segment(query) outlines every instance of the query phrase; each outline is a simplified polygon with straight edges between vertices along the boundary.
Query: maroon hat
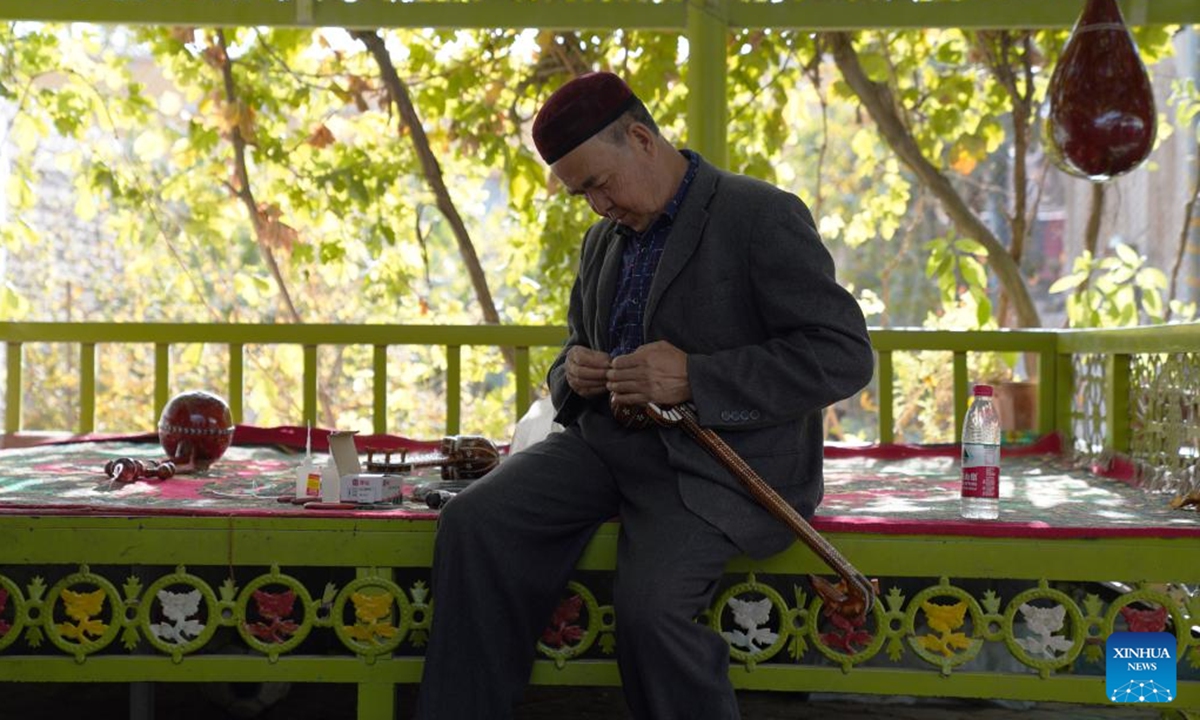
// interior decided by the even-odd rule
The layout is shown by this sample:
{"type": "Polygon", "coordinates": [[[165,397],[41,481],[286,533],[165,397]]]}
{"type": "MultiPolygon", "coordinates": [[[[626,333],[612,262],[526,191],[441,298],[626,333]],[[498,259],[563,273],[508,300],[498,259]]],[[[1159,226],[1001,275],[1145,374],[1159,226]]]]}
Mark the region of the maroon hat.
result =
{"type": "Polygon", "coordinates": [[[535,118],[532,130],[533,141],[546,164],[554,163],[613,122],[640,101],[625,82],[615,74],[607,72],[592,72],[575,77],[553,93],[542,107],[535,118]]]}

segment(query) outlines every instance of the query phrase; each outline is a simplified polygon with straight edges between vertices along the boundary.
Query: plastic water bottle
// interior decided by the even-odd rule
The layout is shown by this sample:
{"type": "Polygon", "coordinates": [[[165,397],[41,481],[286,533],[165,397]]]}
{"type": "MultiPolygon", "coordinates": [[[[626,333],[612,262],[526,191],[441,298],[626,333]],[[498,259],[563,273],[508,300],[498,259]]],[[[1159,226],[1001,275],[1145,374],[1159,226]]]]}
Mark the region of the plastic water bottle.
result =
{"type": "Polygon", "coordinates": [[[961,470],[962,474],[960,515],[964,518],[975,519],[996,519],[999,515],[999,505],[1001,425],[998,413],[992,400],[993,390],[992,386],[980,384],[974,387],[972,403],[965,417],[962,438],[961,470]]]}

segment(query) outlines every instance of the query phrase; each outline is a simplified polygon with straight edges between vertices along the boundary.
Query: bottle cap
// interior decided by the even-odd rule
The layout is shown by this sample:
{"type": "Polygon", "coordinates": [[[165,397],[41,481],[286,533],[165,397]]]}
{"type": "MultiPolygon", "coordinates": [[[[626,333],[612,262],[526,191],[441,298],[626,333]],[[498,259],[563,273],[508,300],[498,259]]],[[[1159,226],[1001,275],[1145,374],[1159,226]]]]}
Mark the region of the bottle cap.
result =
{"type": "Polygon", "coordinates": [[[976,396],[985,396],[989,397],[993,396],[993,389],[991,385],[983,384],[976,384],[972,393],[976,396]]]}

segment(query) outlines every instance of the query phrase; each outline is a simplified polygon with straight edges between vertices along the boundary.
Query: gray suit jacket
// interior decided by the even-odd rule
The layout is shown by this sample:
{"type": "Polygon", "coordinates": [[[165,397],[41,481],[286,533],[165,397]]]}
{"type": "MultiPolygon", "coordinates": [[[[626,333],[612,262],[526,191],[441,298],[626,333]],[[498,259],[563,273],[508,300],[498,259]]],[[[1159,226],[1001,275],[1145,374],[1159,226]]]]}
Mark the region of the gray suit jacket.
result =
{"type": "MultiPolygon", "coordinates": [[[[811,516],[823,496],[823,408],[860,390],[873,376],[873,354],[863,316],[854,298],[835,281],[833,261],[818,237],[810,211],[798,198],[764,182],[719,170],[704,160],[675,219],[651,287],[644,318],[644,342],[666,340],[688,353],[688,378],[701,425],[715,429],[740,455],[806,517],[811,516]]],[[[682,500],[691,510],[726,533],[747,554],[758,558],[782,550],[793,539],[791,533],[752,499],[736,479],[679,429],[657,429],[678,474],[682,500]]],[[[603,219],[585,234],[579,272],[571,294],[568,318],[569,338],[547,377],[558,422],[569,426],[585,412],[599,412],[607,398],[589,400],[575,394],[565,380],[565,353],[573,344],[609,351],[609,318],[619,272],[622,244],[614,222],[603,219]]]]}

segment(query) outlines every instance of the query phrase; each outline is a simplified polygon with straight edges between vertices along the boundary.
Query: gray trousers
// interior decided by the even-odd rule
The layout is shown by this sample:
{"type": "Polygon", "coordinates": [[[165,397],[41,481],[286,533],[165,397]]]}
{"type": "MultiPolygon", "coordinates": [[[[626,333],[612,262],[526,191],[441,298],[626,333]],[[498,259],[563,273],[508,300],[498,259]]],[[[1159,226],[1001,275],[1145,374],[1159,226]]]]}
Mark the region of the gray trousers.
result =
{"type": "Polygon", "coordinates": [[[709,605],[725,566],[740,551],[724,534],[688,510],[679,498],[677,474],[667,466],[665,450],[654,429],[631,431],[617,425],[605,411],[585,413],[580,423],[515,455],[457,496],[442,511],[437,530],[432,577],[433,617],[416,717],[425,720],[509,719],[528,682],[537,641],[560,600],[580,554],[599,524],[618,516],[620,521],[614,600],[617,656],[626,702],[637,720],[726,720],[739,717],[736,698],[728,678],[728,645],[718,634],[693,619],[709,605]]]}

